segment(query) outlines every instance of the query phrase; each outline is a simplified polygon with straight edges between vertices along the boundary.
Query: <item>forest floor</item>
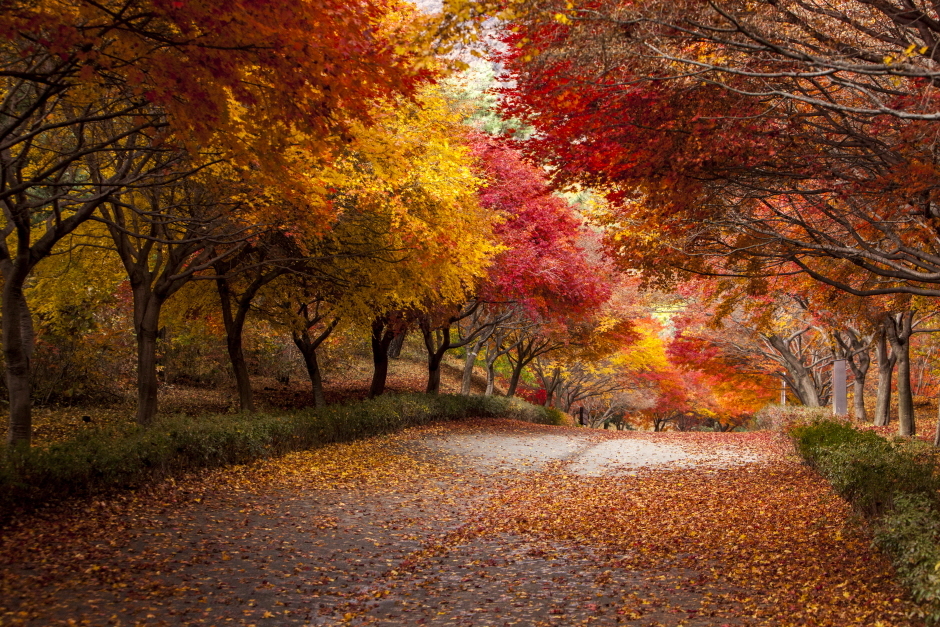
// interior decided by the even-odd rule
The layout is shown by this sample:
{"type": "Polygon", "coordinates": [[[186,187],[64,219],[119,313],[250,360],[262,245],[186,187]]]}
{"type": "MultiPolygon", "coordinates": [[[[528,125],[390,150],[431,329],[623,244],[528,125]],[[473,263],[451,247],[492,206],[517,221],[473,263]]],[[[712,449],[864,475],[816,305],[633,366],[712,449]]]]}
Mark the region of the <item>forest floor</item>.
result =
{"type": "MultiPolygon", "coordinates": [[[[641,626],[845,625],[898,626],[919,624],[907,618],[913,608],[894,580],[887,561],[871,549],[870,537],[842,499],[793,455],[788,443],[771,433],[678,433],[610,432],[499,421],[475,421],[410,430],[396,435],[298,453],[250,465],[200,473],[101,501],[58,504],[0,529],[0,626],[129,625],[442,625],[465,626],[619,624],[641,626]]],[[[97,426],[130,422],[133,406],[130,402],[103,407],[53,406],[36,410],[37,444],[52,442],[86,428],[85,415],[97,426]]],[[[163,413],[233,412],[231,390],[165,386],[160,394],[163,413]]],[[[255,379],[259,406],[268,412],[307,406],[311,400],[306,382],[255,379]]],[[[363,398],[369,379],[367,359],[326,382],[329,402],[363,398]]],[[[423,390],[425,371],[421,358],[393,360],[389,391],[423,390]]],[[[443,391],[456,392],[460,370],[455,359],[444,370],[443,391]]],[[[934,409],[919,406],[919,430],[932,429],[934,409]]]]}
{"type": "MultiPolygon", "coordinates": [[[[33,411],[33,443],[41,445],[71,437],[86,429],[133,425],[136,406],[133,387],[128,385],[119,398],[107,403],[76,402],[71,404],[51,404],[36,406],[33,411]]],[[[164,415],[196,415],[233,413],[237,411],[237,393],[233,386],[200,387],[177,384],[161,384],[159,394],[159,414],[164,415]]],[[[275,412],[313,407],[313,397],[308,380],[298,376],[284,382],[269,376],[254,376],[252,382],[257,409],[262,412],[275,412]]],[[[367,397],[372,371],[371,356],[363,354],[353,356],[343,368],[327,371],[324,383],[325,400],[330,404],[361,400],[367,397]]],[[[424,356],[411,354],[391,360],[386,389],[388,393],[424,391],[427,379],[427,365],[424,356]]],[[[462,361],[449,354],[442,364],[441,391],[445,393],[459,393],[462,361]]],[[[472,393],[481,394],[485,388],[485,373],[478,367],[472,379],[472,393]]],[[[0,421],[0,438],[5,437],[7,426],[5,419],[0,421]]]]}
{"type": "Polygon", "coordinates": [[[791,453],[788,443],[771,433],[626,433],[481,420],[427,427],[170,481],[107,501],[50,508],[3,530],[0,536],[0,625],[207,625],[438,625],[442,626],[567,625],[705,626],[742,625],[909,625],[912,608],[846,503],[791,453]]]}

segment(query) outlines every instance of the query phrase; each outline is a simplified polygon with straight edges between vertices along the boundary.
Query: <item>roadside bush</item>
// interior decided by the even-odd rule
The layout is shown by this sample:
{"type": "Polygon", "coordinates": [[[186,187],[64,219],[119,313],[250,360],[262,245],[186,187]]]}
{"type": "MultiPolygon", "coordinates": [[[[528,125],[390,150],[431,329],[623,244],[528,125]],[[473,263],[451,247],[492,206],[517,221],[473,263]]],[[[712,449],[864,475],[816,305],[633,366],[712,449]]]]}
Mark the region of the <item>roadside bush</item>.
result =
{"type": "Polygon", "coordinates": [[[571,424],[575,424],[573,422],[566,413],[554,407],[545,408],[549,420],[548,424],[559,426],[563,426],[571,424]]]}
{"type": "Polygon", "coordinates": [[[932,448],[923,442],[903,440],[890,441],[872,431],[861,431],[844,422],[832,420],[819,420],[808,424],[794,427],[791,431],[800,454],[833,484],[834,488],[866,516],[873,517],[881,516],[892,508],[896,496],[901,494],[921,495],[938,505],[938,491],[940,487],[937,459],[932,448]]]}
{"type": "Polygon", "coordinates": [[[934,503],[923,495],[899,495],[896,500],[892,511],[881,520],[876,535],[876,544],[883,550],[894,557],[894,565],[901,580],[910,590],[915,601],[921,605],[923,618],[934,624],[940,623],[940,517],[934,503]]]}
{"type": "Polygon", "coordinates": [[[212,415],[195,418],[182,416],[165,419],[150,428],[101,429],[84,432],[74,438],[47,446],[23,450],[0,449],[0,520],[8,516],[16,509],[35,506],[70,496],[84,496],[121,489],[135,488],[158,479],[199,469],[244,463],[288,452],[388,433],[436,421],[458,420],[473,417],[499,417],[544,424],[556,424],[560,413],[515,398],[447,395],[406,394],[384,396],[356,403],[275,415],[212,415]]]}
{"type": "Polygon", "coordinates": [[[793,427],[790,432],[801,455],[832,483],[833,487],[851,502],[858,511],[873,521],[876,532],[875,544],[892,558],[895,568],[915,600],[921,605],[923,617],[933,624],[940,624],[940,458],[936,449],[923,442],[898,439],[890,441],[874,432],[857,430],[847,423],[831,420],[817,420],[793,427]]]}

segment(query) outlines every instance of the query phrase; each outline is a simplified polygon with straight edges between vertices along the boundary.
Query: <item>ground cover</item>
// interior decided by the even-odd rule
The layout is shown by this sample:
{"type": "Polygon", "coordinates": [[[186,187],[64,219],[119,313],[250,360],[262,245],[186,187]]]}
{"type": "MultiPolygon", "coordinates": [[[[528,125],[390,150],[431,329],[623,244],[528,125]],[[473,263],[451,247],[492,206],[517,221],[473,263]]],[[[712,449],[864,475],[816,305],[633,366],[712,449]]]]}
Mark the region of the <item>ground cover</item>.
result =
{"type": "Polygon", "coordinates": [[[3,530],[0,546],[0,615],[3,625],[287,625],[381,624],[474,625],[917,625],[907,616],[914,610],[847,504],[770,433],[645,434],[604,432],[496,421],[474,421],[426,427],[169,481],[113,500],[48,510],[3,530]],[[489,441],[507,452],[497,457],[462,445],[473,440],[489,441]],[[653,449],[666,444],[669,455],[653,449]]]}

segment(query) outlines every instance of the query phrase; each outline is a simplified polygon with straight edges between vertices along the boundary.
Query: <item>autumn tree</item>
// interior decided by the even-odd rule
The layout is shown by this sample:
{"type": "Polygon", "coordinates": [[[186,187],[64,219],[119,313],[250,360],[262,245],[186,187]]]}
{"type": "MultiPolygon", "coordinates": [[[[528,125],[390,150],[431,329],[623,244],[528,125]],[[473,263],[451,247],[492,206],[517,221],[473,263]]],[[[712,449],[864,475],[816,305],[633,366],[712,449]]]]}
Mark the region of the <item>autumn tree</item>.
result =
{"type": "Polygon", "coordinates": [[[592,238],[570,203],[554,193],[547,183],[544,173],[524,161],[519,152],[503,146],[486,136],[476,135],[473,139],[473,151],[484,186],[479,193],[481,205],[500,217],[493,230],[500,249],[495,256],[485,279],[477,285],[469,313],[486,312],[485,316],[466,315],[460,337],[477,339],[468,351],[464,375],[467,387],[475,358],[485,344],[489,346],[486,361],[490,373],[498,357],[509,356],[514,366],[507,394],[514,394],[523,369],[537,357],[562,345],[565,325],[588,317],[610,297],[609,270],[599,259],[592,260],[587,246],[592,238]],[[588,269],[593,260],[594,271],[588,269]]]}
{"type": "MultiPolygon", "coordinates": [[[[209,145],[237,162],[282,180],[291,167],[289,147],[302,137],[312,151],[321,153],[342,138],[350,120],[368,120],[374,99],[392,93],[411,93],[427,72],[415,65],[417,54],[405,31],[419,20],[398,5],[379,1],[355,6],[337,2],[325,13],[320,3],[270,4],[133,2],[116,4],[77,1],[7,3],[0,18],[0,108],[2,112],[0,176],[5,235],[0,253],[0,271],[3,275],[3,341],[10,401],[10,442],[28,444],[31,431],[29,376],[32,329],[22,287],[38,262],[49,255],[56,243],[88,219],[106,200],[166,175],[185,148],[192,152],[209,145]],[[96,180],[83,175],[90,163],[103,175],[96,180]],[[392,45],[393,37],[406,45],[392,45]]],[[[293,192],[302,196],[317,186],[304,177],[291,182],[293,192]]]]}
{"type": "MultiPolygon", "coordinates": [[[[421,320],[432,337],[438,329],[431,321],[447,324],[474,291],[498,246],[491,234],[496,216],[478,203],[476,193],[480,183],[473,171],[470,149],[461,138],[464,130],[450,101],[437,89],[427,88],[409,102],[401,99],[377,103],[371,125],[353,125],[348,145],[317,173],[327,187],[327,199],[337,215],[326,233],[305,234],[301,223],[291,235],[298,248],[296,270],[270,286],[275,292],[283,288],[294,322],[283,319],[304,344],[304,331],[322,323],[325,332],[337,325],[356,326],[369,335],[373,350],[374,372],[370,395],[382,394],[388,369],[388,350],[392,340],[410,325],[418,326],[421,320]]],[[[436,346],[429,354],[429,389],[433,385],[442,355],[436,346]]],[[[304,358],[313,364],[316,340],[312,338],[304,358]]],[[[451,342],[450,333],[441,334],[441,343],[451,342]]]]}
{"type": "Polygon", "coordinates": [[[238,251],[255,231],[235,217],[232,205],[240,205],[240,200],[229,198],[217,179],[205,175],[198,177],[189,176],[140,191],[118,194],[100,207],[101,219],[108,226],[117,252],[127,272],[134,299],[134,328],[137,339],[138,410],[136,419],[139,424],[150,425],[157,413],[157,342],[160,332],[160,314],[165,303],[185,285],[238,251]]]}
{"type": "MultiPolygon", "coordinates": [[[[904,54],[874,54],[883,66],[853,75],[861,66],[821,69],[806,57],[783,52],[801,46],[804,53],[817,43],[822,66],[838,56],[839,35],[863,31],[855,21],[841,22],[840,11],[790,14],[775,5],[756,11],[731,3],[690,20],[682,4],[654,4],[641,8],[609,2],[582,9],[545,2],[519,14],[506,32],[503,58],[515,83],[507,91],[506,110],[539,130],[525,145],[531,153],[551,165],[557,185],[586,184],[605,190],[612,202],[603,222],[610,228],[609,245],[625,263],[665,277],[688,271],[749,277],[805,272],[816,279],[857,295],[901,293],[937,295],[931,229],[934,179],[930,120],[919,112],[924,94],[909,68],[926,64],[909,45],[904,54]],[[848,88],[843,73],[882,85],[892,81],[893,102],[872,108],[866,92],[848,88]],[[813,40],[831,29],[838,36],[813,40]],[[827,21],[832,28],[812,29],[827,21]],[[783,37],[788,44],[768,44],[783,37]],[[736,25],[726,32],[719,25],[736,25]]],[[[872,32],[889,32],[896,17],[881,8],[872,32]]],[[[861,40],[877,49],[887,43],[868,32],[861,40]]],[[[904,37],[926,36],[907,27],[904,37]]]]}

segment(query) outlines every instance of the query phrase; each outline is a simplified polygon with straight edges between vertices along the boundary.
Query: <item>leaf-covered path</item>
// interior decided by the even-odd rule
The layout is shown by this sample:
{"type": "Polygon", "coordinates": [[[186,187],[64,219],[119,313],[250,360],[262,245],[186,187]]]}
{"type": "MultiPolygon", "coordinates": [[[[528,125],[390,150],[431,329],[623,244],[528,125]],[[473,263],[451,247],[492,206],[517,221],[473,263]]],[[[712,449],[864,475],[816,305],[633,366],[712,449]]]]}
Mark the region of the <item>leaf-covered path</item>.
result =
{"type": "Polygon", "coordinates": [[[622,434],[491,421],[428,427],[392,436],[291,455],[247,467],[221,470],[107,502],[55,509],[4,529],[0,543],[0,625],[463,625],[908,625],[910,609],[883,558],[873,553],[845,504],[768,433],[726,434],[622,434]]]}

